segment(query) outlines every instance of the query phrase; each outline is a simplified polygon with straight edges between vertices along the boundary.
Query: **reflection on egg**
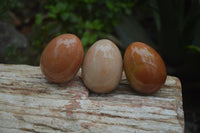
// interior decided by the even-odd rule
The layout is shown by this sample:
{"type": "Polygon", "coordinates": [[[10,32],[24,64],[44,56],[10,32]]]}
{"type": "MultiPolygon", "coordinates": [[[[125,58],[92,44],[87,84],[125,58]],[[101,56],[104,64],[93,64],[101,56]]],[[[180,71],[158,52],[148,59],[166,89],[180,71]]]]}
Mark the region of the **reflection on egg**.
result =
{"type": "Polygon", "coordinates": [[[167,73],[165,65],[161,57],[160,56],[154,49],[147,45],[143,43],[139,42],[135,42],[131,44],[130,44],[128,48],[126,50],[124,56],[124,67],[127,78],[130,84],[133,88],[134,89],[139,92],[149,94],[149,93],[153,93],[159,90],[164,83],[166,79],[167,73]]]}
{"type": "Polygon", "coordinates": [[[117,85],[118,85],[121,78],[122,72],[122,68],[123,66],[121,54],[119,50],[115,44],[109,40],[105,39],[103,39],[94,43],[89,49],[84,59],[82,69],[82,76],[84,84],[88,87],[91,91],[99,93],[107,93],[115,89],[117,85]]]}
{"type": "Polygon", "coordinates": [[[66,82],[73,78],[79,69],[82,62],[83,56],[84,53],[82,44],[79,38],[76,36],[72,34],[63,34],[53,39],[46,47],[43,52],[41,56],[40,63],[41,70],[47,79],[53,82],[60,83],[66,82]]]}

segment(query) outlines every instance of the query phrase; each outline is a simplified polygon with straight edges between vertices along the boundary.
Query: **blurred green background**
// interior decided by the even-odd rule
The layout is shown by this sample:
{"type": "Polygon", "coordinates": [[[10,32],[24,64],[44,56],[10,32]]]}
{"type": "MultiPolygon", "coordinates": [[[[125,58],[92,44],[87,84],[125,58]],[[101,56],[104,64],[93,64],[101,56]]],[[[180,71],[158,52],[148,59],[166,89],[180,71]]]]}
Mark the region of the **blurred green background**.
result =
{"type": "Polygon", "coordinates": [[[39,65],[40,56],[45,46],[55,37],[63,33],[74,33],[80,38],[83,44],[86,53],[88,49],[98,39],[106,38],[111,40],[117,44],[123,54],[128,45],[135,41],[139,41],[147,43],[157,50],[163,58],[167,66],[168,75],[173,75],[179,77],[183,86],[183,97],[186,126],[186,132],[200,132],[200,108],[199,102],[200,88],[200,4],[200,0],[167,0],[163,1],[159,0],[121,0],[119,1],[111,0],[42,0],[26,1],[28,0],[0,0],[0,63],[21,64],[39,65]]]}

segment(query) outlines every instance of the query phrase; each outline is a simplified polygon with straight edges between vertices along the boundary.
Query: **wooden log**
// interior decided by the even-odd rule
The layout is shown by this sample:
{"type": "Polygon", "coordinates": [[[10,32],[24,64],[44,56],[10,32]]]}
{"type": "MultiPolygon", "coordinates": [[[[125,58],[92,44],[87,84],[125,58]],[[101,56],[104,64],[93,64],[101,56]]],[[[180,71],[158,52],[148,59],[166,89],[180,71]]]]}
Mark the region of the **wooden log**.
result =
{"type": "Polygon", "coordinates": [[[42,132],[48,133],[77,132],[91,132],[95,133],[106,132],[120,133],[133,132],[149,133],[154,132],[170,132],[177,133],[184,132],[184,117],[182,105],[182,99],[181,84],[178,78],[172,76],[168,76],[165,84],[157,93],[150,95],[143,95],[133,91],[129,85],[124,74],[118,87],[113,91],[107,94],[98,94],[89,92],[82,82],[79,71],[76,77],[68,83],[62,84],[55,84],[48,81],[45,78],[42,74],[39,67],[35,67],[26,65],[8,65],[0,64],[0,133],[7,133],[42,132]]]}

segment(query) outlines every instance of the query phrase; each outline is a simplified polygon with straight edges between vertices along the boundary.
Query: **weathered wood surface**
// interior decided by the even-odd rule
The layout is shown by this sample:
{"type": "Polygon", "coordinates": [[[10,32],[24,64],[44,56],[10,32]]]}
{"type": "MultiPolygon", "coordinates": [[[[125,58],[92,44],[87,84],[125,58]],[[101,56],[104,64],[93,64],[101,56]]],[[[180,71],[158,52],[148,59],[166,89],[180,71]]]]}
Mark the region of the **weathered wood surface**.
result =
{"type": "Polygon", "coordinates": [[[88,92],[80,78],[80,71],[73,80],[65,84],[54,84],[47,81],[41,73],[40,68],[24,65],[6,65],[0,64],[0,133],[12,133],[35,132],[47,132],[51,133],[58,132],[60,133],[65,132],[92,132],[96,133],[105,132],[121,133],[130,132],[139,132],[143,133],[148,132],[166,132],[179,133],[184,132],[184,118],[182,106],[182,102],[181,85],[179,79],[168,75],[165,85],[155,94],[146,96],[136,93],[131,89],[126,80],[124,74],[119,85],[116,90],[108,94],[101,94],[101,95],[88,92]]]}

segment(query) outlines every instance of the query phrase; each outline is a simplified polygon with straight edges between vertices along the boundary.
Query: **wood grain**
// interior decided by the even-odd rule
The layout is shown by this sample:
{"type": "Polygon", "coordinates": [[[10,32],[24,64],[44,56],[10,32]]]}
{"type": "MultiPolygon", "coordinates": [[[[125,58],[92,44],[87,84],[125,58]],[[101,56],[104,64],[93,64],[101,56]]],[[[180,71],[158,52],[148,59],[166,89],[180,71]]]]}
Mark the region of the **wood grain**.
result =
{"type": "Polygon", "coordinates": [[[98,133],[103,132],[124,133],[135,132],[139,133],[164,132],[177,133],[184,132],[184,117],[182,105],[182,95],[181,84],[178,78],[172,76],[168,76],[165,85],[156,93],[152,95],[143,95],[135,92],[129,85],[123,72],[122,79],[118,87],[110,93],[106,94],[98,94],[89,92],[82,82],[79,71],[76,77],[68,83],[62,84],[55,84],[48,81],[45,78],[42,74],[39,67],[35,67],[26,65],[8,65],[0,64],[0,133],[18,133],[37,132],[35,133],[43,132],[47,133],[80,132],[89,132],[98,133]]]}

